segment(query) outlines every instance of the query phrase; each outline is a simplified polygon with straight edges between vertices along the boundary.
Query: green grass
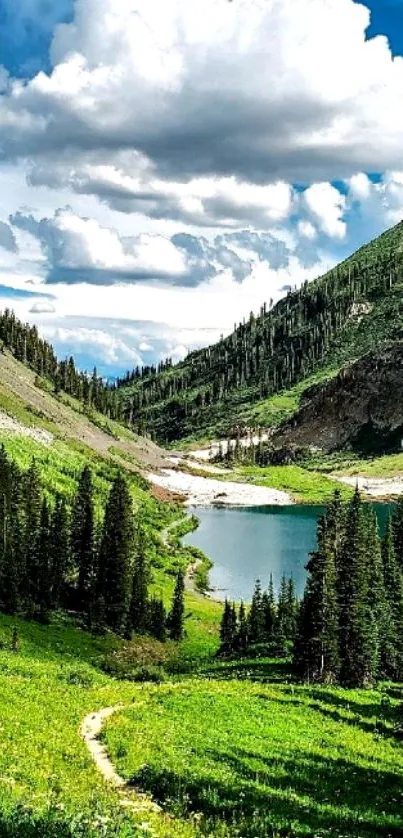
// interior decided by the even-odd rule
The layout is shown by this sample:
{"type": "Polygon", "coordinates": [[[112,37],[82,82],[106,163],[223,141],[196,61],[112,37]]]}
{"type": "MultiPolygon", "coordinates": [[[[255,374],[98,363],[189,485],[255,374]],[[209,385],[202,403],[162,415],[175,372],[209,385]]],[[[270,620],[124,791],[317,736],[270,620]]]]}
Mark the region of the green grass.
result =
{"type": "MultiPolygon", "coordinates": [[[[143,687],[110,678],[101,670],[104,658],[120,648],[122,642],[112,635],[94,637],[80,630],[65,618],[56,615],[50,627],[0,615],[0,835],[5,838],[97,838],[143,838],[151,833],[162,838],[187,838],[194,833],[179,821],[173,826],[164,816],[146,816],[139,810],[126,814],[119,802],[117,793],[108,788],[96,770],[79,735],[79,726],[84,716],[92,711],[119,703],[129,705],[142,699],[143,687]],[[11,650],[12,631],[15,625],[18,631],[18,651],[11,650]]],[[[187,606],[190,611],[195,598],[197,615],[187,620],[191,636],[182,645],[193,644],[192,626],[197,622],[198,648],[202,640],[203,600],[188,594],[187,606]]],[[[214,649],[217,644],[217,622],[214,649]]]]}
{"type": "Polygon", "coordinates": [[[265,838],[274,834],[303,836],[351,838],[377,838],[403,835],[403,753],[394,734],[398,715],[398,700],[387,693],[299,687],[249,682],[194,680],[186,683],[144,688],[141,702],[108,721],[105,736],[107,747],[126,778],[148,790],[173,813],[200,823],[202,834],[210,836],[241,836],[245,838],[265,838]]]}
{"type": "Polygon", "coordinates": [[[85,405],[77,399],[62,391],[54,397],[60,402],[73,410],[78,414],[87,417],[91,422],[94,425],[116,440],[138,441],[139,437],[131,429],[88,406],[85,405]]]}
{"type": "Polygon", "coordinates": [[[350,463],[343,470],[343,474],[354,475],[361,475],[371,477],[387,478],[390,477],[403,476],[403,453],[399,453],[377,457],[370,459],[358,459],[350,463]]]}
{"type": "Polygon", "coordinates": [[[48,431],[58,436],[59,428],[53,422],[40,411],[35,409],[28,404],[25,404],[23,400],[12,392],[5,384],[0,384],[0,409],[28,428],[41,428],[48,431]]]}
{"type": "Polygon", "coordinates": [[[294,465],[287,466],[270,466],[262,468],[255,466],[237,466],[232,476],[240,480],[288,492],[295,502],[320,505],[328,503],[331,499],[336,488],[340,490],[344,499],[351,497],[352,490],[317,472],[308,470],[300,466],[294,465]]]}
{"type": "Polygon", "coordinates": [[[259,401],[249,409],[245,417],[253,424],[260,425],[264,427],[275,427],[285,420],[290,418],[300,408],[301,398],[306,390],[315,385],[329,380],[337,375],[339,367],[331,367],[320,370],[309,376],[289,390],[274,395],[265,400],[259,401]]]}

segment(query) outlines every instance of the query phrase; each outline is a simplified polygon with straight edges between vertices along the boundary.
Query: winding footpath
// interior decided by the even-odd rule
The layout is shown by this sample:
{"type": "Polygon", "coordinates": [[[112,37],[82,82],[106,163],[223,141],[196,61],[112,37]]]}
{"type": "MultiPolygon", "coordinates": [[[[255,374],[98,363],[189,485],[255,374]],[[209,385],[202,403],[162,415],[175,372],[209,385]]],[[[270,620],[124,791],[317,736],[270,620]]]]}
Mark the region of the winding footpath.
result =
{"type": "Polygon", "coordinates": [[[152,812],[157,813],[163,810],[147,795],[135,788],[129,787],[124,779],[117,771],[110,758],[106,749],[98,739],[105,721],[115,713],[123,709],[123,704],[103,708],[97,712],[88,714],[81,723],[80,734],[98,770],[106,782],[119,792],[121,805],[139,812],[152,812]]]}

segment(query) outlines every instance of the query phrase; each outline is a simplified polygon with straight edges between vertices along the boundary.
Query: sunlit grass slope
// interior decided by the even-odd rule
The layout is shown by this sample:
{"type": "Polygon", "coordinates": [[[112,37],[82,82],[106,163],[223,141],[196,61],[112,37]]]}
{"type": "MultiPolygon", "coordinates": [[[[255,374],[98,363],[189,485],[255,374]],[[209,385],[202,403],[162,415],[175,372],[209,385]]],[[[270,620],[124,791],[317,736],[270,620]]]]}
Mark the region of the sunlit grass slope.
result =
{"type": "Polygon", "coordinates": [[[265,838],[272,835],[353,838],[377,838],[403,835],[403,751],[396,732],[399,719],[399,706],[403,693],[396,688],[382,692],[300,687],[242,681],[214,681],[197,680],[177,685],[166,685],[144,689],[142,704],[136,704],[108,722],[105,738],[108,748],[126,778],[148,790],[173,813],[195,818],[205,836],[241,836],[245,838],[265,838]]]}

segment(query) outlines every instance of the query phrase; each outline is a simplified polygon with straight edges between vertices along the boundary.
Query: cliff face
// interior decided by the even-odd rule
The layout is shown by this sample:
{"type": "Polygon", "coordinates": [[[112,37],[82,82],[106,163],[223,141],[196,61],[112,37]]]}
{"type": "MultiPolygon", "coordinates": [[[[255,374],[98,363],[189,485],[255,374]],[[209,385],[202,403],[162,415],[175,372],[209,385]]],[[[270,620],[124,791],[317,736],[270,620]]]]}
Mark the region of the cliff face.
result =
{"type": "Polygon", "coordinates": [[[396,343],[382,350],[370,353],[341,371],[337,377],[324,384],[314,386],[305,392],[301,408],[293,419],[283,425],[274,437],[273,442],[276,447],[289,444],[314,446],[329,451],[350,447],[367,452],[400,451],[403,437],[403,343],[396,343]]]}

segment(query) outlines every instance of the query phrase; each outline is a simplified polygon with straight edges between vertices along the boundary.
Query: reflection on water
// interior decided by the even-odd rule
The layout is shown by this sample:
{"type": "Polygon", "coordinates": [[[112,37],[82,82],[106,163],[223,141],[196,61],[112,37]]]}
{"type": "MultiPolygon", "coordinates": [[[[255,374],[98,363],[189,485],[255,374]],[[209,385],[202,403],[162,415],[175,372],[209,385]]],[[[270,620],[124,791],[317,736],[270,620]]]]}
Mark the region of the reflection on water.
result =
{"type": "MultiPolygon", "coordinates": [[[[314,549],[316,541],[316,526],[318,518],[323,512],[323,508],[318,506],[291,506],[287,507],[262,507],[237,509],[215,508],[200,508],[192,510],[201,522],[198,530],[184,537],[183,543],[198,547],[212,559],[214,566],[210,573],[210,585],[217,590],[214,594],[217,598],[249,601],[257,577],[261,580],[263,587],[267,587],[271,572],[277,589],[280,583],[282,575],[293,576],[298,595],[302,595],[306,575],[305,566],[310,552],[314,549]]],[[[381,525],[387,513],[387,507],[378,506],[381,525]]]]}

